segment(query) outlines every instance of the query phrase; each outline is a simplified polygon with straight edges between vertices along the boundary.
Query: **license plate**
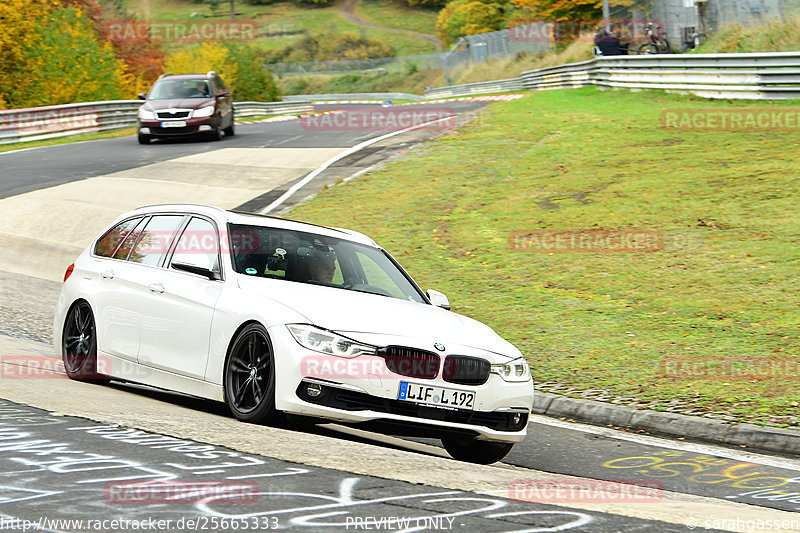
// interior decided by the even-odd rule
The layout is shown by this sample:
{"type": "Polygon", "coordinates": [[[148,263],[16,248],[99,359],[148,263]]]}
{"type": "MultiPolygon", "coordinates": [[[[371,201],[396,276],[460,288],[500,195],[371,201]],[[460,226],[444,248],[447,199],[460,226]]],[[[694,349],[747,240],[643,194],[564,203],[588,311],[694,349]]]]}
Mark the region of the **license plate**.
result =
{"type": "Polygon", "coordinates": [[[186,125],[186,121],[171,121],[167,122],[161,122],[161,127],[163,128],[178,127],[185,127],[186,125]]]}
{"type": "Polygon", "coordinates": [[[475,393],[453,389],[433,386],[415,384],[401,381],[397,399],[401,400],[414,402],[420,404],[453,409],[461,409],[470,410],[474,409],[475,393]]]}

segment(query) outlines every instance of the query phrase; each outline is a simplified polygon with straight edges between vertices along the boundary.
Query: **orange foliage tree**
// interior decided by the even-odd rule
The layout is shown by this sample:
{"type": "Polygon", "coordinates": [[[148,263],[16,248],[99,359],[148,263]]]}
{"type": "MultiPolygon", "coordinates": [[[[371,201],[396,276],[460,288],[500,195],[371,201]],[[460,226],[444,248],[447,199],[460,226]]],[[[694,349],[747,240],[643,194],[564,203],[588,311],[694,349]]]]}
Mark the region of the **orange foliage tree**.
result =
{"type": "Polygon", "coordinates": [[[117,60],[111,46],[98,38],[93,22],[77,7],[56,6],[43,15],[34,25],[30,38],[24,42],[19,54],[19,60],[2,76],[9,86],[2,96],[10,107],[52,105],[86,101],[116,99],[122,96],[126,82],[123,64],[117,60]]]}
{"type": "Polygon", "coordinates": [[[507,25],[507,20],[511,7],[509,0],[452,0],[440,11],[436,24],[436,31],[444,46],[451,44],[460,37],[504,29],[507,25]]]}
{"type": "Polygon", "coordinates": [[[512,0],[515,6],[524,12],[529,13],[529,20],[566,21],[585,21],[598,20],[602,19],[602,0],[512,0]]]}

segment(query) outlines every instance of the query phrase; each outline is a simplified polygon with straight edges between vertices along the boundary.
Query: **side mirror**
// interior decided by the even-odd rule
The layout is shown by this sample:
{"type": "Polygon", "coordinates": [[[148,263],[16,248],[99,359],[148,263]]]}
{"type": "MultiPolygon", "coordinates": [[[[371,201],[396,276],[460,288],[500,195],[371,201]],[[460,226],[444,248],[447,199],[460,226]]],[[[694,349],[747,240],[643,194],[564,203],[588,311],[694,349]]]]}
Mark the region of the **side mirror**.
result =
{"type": "Polygon", "coordinates": [[[142,100],[146,100],[146,93],[140,93],[137,95],[138,99],[142,100]]]}
{"type": "Polygon", "coordinates": [[[217,97],[226,97],[231,95],[230,91],[226,89],[222,89],[217,93],[217,97]]]}
{"type": "Polygon", "coordinates": [[[431,289],[426,290],[426,294],[432,305],[448,310],[451,308],[449,301],[446,295],[438,291],[431,289]]]}
{"type": "Polygon", "coordinates": [[[206,277],[210,280],[219,280],[220,278],[219,272],[201,266],[184,263],[177,262],[173,262],[171,266],[177,270],[188,272],[194,274],[200,275],[206,277]]]}

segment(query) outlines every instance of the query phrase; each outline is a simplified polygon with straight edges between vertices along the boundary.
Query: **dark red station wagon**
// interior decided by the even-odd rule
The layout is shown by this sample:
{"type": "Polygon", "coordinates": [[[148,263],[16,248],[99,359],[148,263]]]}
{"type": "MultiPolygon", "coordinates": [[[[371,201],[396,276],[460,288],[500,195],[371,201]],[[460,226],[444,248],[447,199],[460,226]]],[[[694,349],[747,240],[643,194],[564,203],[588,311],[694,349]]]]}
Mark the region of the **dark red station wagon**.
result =
{"type": "Polygon", "coordinates": [[[138,140],[140,144],[148,144],[152,139],[163,138],[176,138],[190,136],[206,136],[214,140],[219,140],[223,132],[229,136],[234,135],[234,112],[232,95],[216,72],[212,71],[205,74],[190,74],[174,75],[170,73],[164,74],[155,82],[147,94],[139,93],[139,98],[146,101],[138,110],[138,140]]]}

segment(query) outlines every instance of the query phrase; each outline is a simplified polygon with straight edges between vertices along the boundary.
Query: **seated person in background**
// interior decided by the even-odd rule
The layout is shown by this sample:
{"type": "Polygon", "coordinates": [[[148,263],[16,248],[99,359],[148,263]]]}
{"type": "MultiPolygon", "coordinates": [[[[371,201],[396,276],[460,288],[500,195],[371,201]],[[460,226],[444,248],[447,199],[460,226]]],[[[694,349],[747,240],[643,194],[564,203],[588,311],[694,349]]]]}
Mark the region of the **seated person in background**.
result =
{"type": "Polygon", "coordinates": [[[596,34],[594,38],[594,42],[603,56],[623,55],[627,54],[627,45],[621,46],[619,37],[606,30],[604,26],[601,26],[596,34]]]}

